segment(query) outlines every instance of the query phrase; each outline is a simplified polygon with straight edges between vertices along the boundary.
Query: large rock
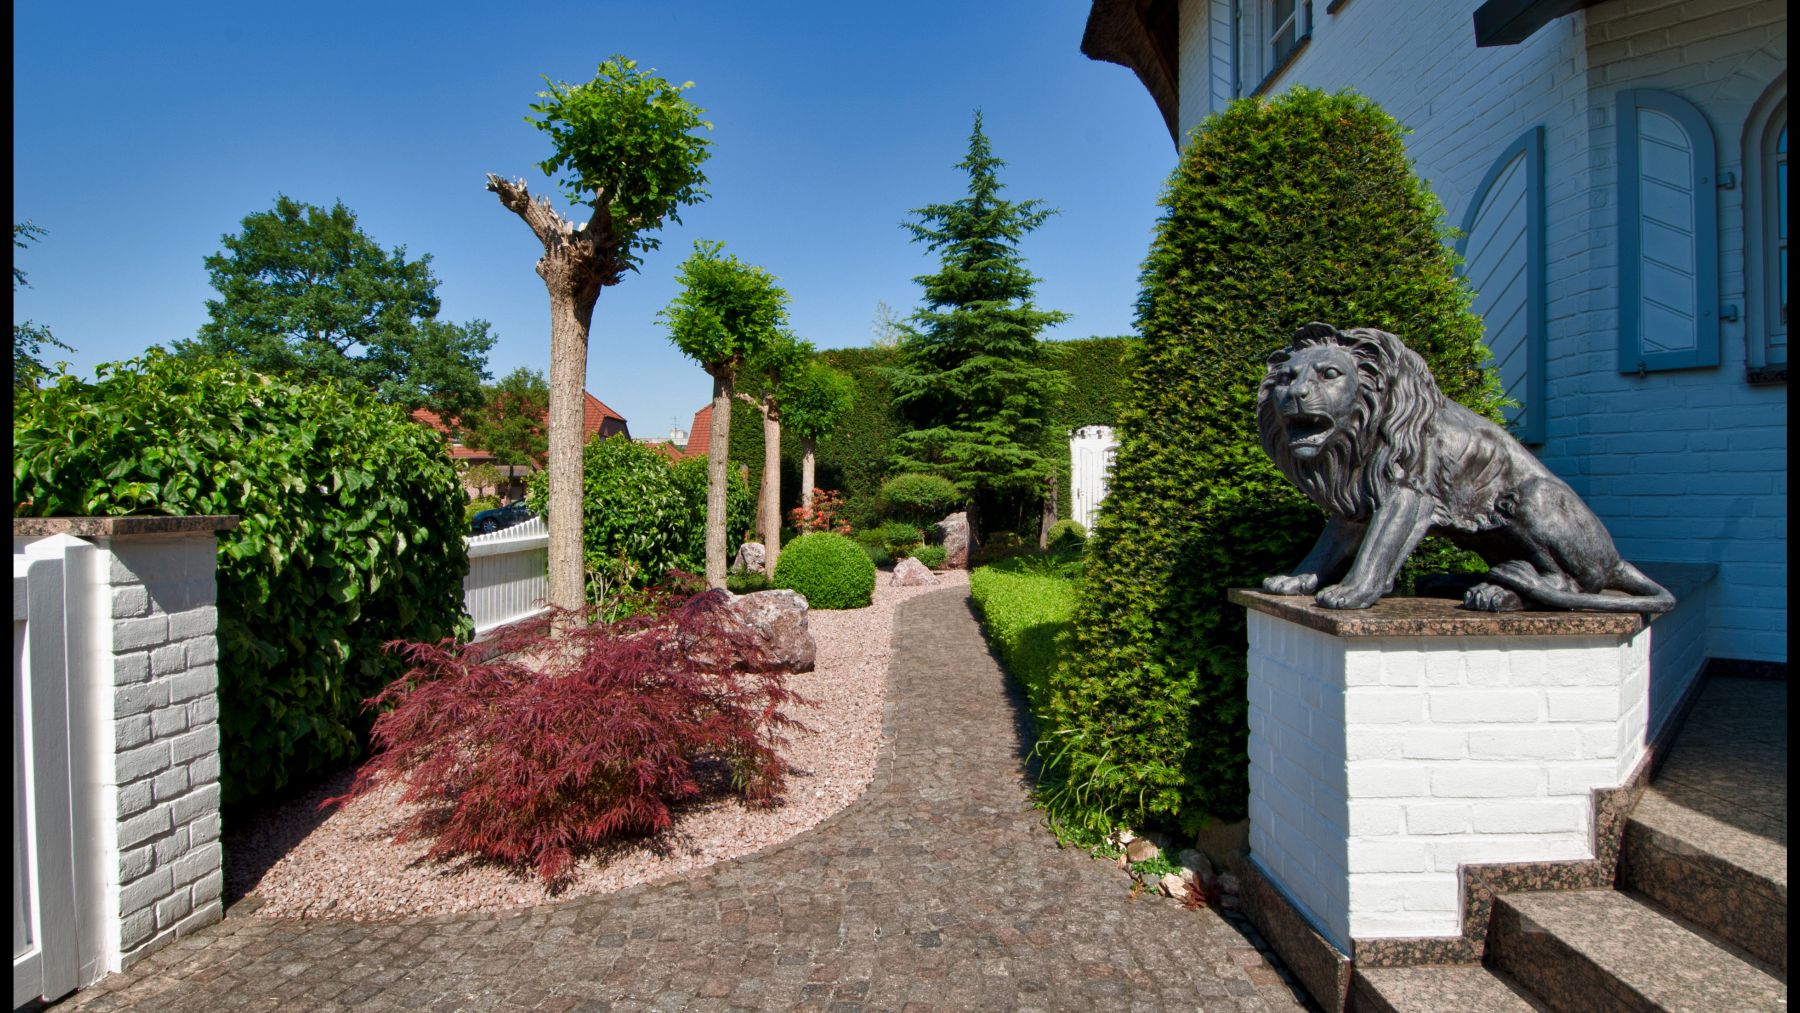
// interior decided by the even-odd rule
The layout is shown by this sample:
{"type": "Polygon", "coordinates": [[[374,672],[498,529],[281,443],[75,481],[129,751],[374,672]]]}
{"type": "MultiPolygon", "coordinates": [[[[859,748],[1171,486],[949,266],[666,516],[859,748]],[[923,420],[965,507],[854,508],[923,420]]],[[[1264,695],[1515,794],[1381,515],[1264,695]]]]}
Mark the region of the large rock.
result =
{"type": "Polygon", "coordinates": [[[934,541],[943,545],[946,551],[945,567],[952,569],[968,569],[971,546],[970,528],[966,512],[958,512],[950,515],[936,523],[934,541]]]}
{"type": "Polygon", "coordinates": [[[743,542],[731,565],[731,572],[764,572],[766,568],[767,552],[765,545],[757,542],[743,542]]]}
{"type": "Polygon", "coordinates": [[[753,632],[770,651],[779,667],[790,672],[806,672],[814,669],[816,649],[807,621],[809,607],[806,599],[794,590],[776,589],[733,597],[731,611],[738,621],[753,632]]]}
{"type": "Polygon", "coordinates": [[[895,566],[890,583],[896,586],[909,586],[928,585],[936,583],[937,579],[928,567],[915,558],[908,557],[895,566]]]}

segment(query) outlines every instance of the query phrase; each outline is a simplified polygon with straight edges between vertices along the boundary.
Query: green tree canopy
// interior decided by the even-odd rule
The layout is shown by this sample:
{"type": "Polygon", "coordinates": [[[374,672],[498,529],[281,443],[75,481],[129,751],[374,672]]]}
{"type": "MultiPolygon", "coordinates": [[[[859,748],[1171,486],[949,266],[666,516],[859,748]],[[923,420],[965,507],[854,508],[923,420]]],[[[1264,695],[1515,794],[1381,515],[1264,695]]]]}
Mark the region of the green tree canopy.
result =
{"type": "Polygon", "coordinates": [[[793,341],[787,330],[787,295],[770,272],[723,253],[723,243],[696,241],[693,252],[681,265],[678,276],[682,289],[661,314],[672,342],[714,378],[710,437],[705,574],[710,587],[724,587],[725,567],[726,476],[731,404],[739,371],[747,361],[770,358],[781,344],[793,341]]]}
{"type": "Polygon", "coordinates": [[[207,302],[209,318],[194,339],[174,342],[178,355],[232,355],[259,372],[345,379],[372,391],[380,401],[409,408],[425,407],[452,421],[479,404],[487,352],[495,341],[485,320],[456,324],[438,320],[440,305],[428,255],[409,261],[402,246],[387,252],[360,228],[354,213],[339,201],[328,209],[280,196],[272,209],[246,215],[239,233],[222,237],[223,248],[204,262],[219,298],[207,302]]]}
{"type": "Polygon", "coordinates": [[[485,387],[483,405],[464,419],[464,445],[491,452],[499,464],[544,466],[547,452],[547,415],[549,399],[549,385],[542,372],[520,366],[495,384],[485,387]]]}
{"type": "Polygon", "coordinates": [[[486,188],[525,222],[544,249],[535,269],[545,284],[551,308],[550,393],[548,448],[549,601],[560,607],[574,609],[584,601],[580,522],[583,470],[583,388],[593,310],[602,288],[616,284],[639,263],[640,253],[660,245],[652,234],[665,220],[679,222],[679,210],[704,198],[702,165],[710,142],[694,131],[712,126],[700,117],[703,111],[680,95],[692,82],[674,86],[617,54],[599,65],[592,81],[576,85],[552,81],[531,109],[543,118],[526,120],[552,137],[555,150],[539,166],[547,173],[565,172],[560,184],[568,201],[592,208],[588,222],[571,222],[555,211],[546,198],[533,198],[524,182],[488,174],[486,188]]]}
{"type": "Polygon", "coordinates": [[[968,174],[968,195],[954,202],[915,209],[918,220],[904,227],[941,257],[939,271],[914,279],[923,287],[925,303],[903,330],[900,364],[893,376],[894,404],[913,429],[898,438],[894,469],[942,475],[956,483],[974,507],[1004,499],[1016,502],[1034,495],[1053,466],[1040,450],[1047,408],[1061,381],[1044,363],[1038,335],[1044,328],[1068,318],[1066,313],[1037,309],[1032,300],[1037,279],[1027,271],[1018,248],[1021,239],[1056,213],[1035,200],[1004,200],[997,170],[1006,163],[993,155],[977,111],[966,157],[957,166],[968,174]]]}
{"type": "MultiPolygon", "coordinates": [[[[33,386],[50,372],[40,358],[46,345],[69,351],[74,350],[53,336],[48,326],[34,323],[28,320],[14,325],[14,385],[33,386]]],[[[14,224],[14,249],[24,249],[47,231],[30,221],[14,224]]],[[[25,272],[15,263],[13,270],[15,294],[21,286],[29,287],[25,272]]]]}
{"type": "Polygon", "coordinates": [[[803,439],[815,440],[832,432],[854,404],[856,384],[848,375],[814,358],[800,371],[789,380],[782,402],[782,418],[785,426],[803,439]]]}

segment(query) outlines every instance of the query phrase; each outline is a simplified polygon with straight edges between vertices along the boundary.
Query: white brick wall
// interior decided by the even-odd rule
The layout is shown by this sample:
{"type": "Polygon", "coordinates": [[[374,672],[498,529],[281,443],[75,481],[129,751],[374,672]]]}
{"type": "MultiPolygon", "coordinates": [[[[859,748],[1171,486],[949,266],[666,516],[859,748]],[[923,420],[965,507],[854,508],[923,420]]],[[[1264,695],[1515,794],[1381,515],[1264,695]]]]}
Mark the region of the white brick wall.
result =
{"type": "Polygon", "coordinates": [[[220,793],[218,754],[215,579],[216,541],[207,536],[144,536],[95,539],[101,548],[103,592],[111,598],[110,644],[102,652],[114,684],[111,723],[116,742],[111,784],[118,820],[107,893],[116,917],[109,939],[110,964],[115,970],[222,915],[222,853],[218,842],[220,793]]]}
{"type": "MultiPolygon", "coordinates": [[[[1352,2],[1333,15],[1315,0],[1313,37],[1275,88],[1299,82],[1331,90],[1350,86],[1373,99],[1413,131],[1407,142],[1418,171],[1442,200],[1450,223],[1460,223],[1475,186],[1499,152],[1532,125],[1545,126],[1548,329],[1546,396],[1548,440],[1539,453],[1603,517],[1626,558],[1716,564],[1720,569],[1706,622],[1704,656],[1786,661],[1786,387],[1746,384],[1743,187],[1720,191],[1721,302],[1738,305],[1741,319],[1724,325],[1721,367],[1624,376],[1615,368],[1618,317],[1614,100],[1621,87],[1652,87],[1676,92],[1702,109],[1713,126],[1722,169],[1744,179],[1741,147],[1751,105],[1787,67],[1787,5],[1779,0],[1614,0],[1553,21],[1517,46],[1475,48],[1471,15],[1480,0],[1352,2]]],[[[1184,0],[1181,10],[1179,127],[1183,135],[1230,96],[1230,0],[1184,0]]]]}
{"type": "Polygon", "coordinates": [[[1590,790],[1621,785],[1644,753],[1650,632],[1629,637],[1532,637],[1338,638],[1250,610],[1250,844],[1257,861],[1346,953],[1352,938],[1455,935],[1461,932],[1457,867],[1466,862],[1522,862],[1593,857],[1590,790]]]}

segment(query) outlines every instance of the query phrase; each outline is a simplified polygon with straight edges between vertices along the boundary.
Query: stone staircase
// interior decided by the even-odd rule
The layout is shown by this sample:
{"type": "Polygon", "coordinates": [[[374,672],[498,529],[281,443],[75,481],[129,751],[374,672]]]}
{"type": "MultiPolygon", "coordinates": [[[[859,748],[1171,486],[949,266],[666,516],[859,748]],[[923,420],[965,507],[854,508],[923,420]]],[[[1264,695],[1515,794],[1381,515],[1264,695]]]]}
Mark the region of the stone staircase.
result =
{"type": "Polygon", "coordinates": [[[1786,680],[1713,676],[1708,679],[1665,760],[1626,823],[1614,889],[1503,893],[1495,898],[1481,965],[1357,969],[1351,1008],[1395,1013],[1516,1011],[1785,1010],[1787,1006],[1786,680]]]}

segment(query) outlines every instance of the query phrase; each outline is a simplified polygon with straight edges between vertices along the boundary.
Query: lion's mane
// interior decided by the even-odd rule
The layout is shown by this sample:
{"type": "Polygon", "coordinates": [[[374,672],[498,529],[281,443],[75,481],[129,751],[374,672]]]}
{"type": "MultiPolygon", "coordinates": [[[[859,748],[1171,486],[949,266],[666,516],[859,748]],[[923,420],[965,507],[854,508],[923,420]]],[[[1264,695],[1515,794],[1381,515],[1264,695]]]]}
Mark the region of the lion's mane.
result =
{"type": "Polygon", "coordinates": [[[1332,514],[1352,520],[1367,520],[1395,484],[1424,489],[1429,482],[1427,429],[1446,401],[1422,358],[1392,334],[1371,328],[1354,328],[1341,332],[1330,324],[1313,322],[1301,327],[1287,347],[1272,354],[1257,396],[1256,409],[1262,447],[1277,467],[1306,496],[1332,514]],[[1349,424],[1312,459],[1296,460],[1289,451],[1286,422],[1274,402],[1273,390],[1282,367],[1302,348],[1334,344],[1349,351],[1357,364],[1358,394],[1349,424]]]}

